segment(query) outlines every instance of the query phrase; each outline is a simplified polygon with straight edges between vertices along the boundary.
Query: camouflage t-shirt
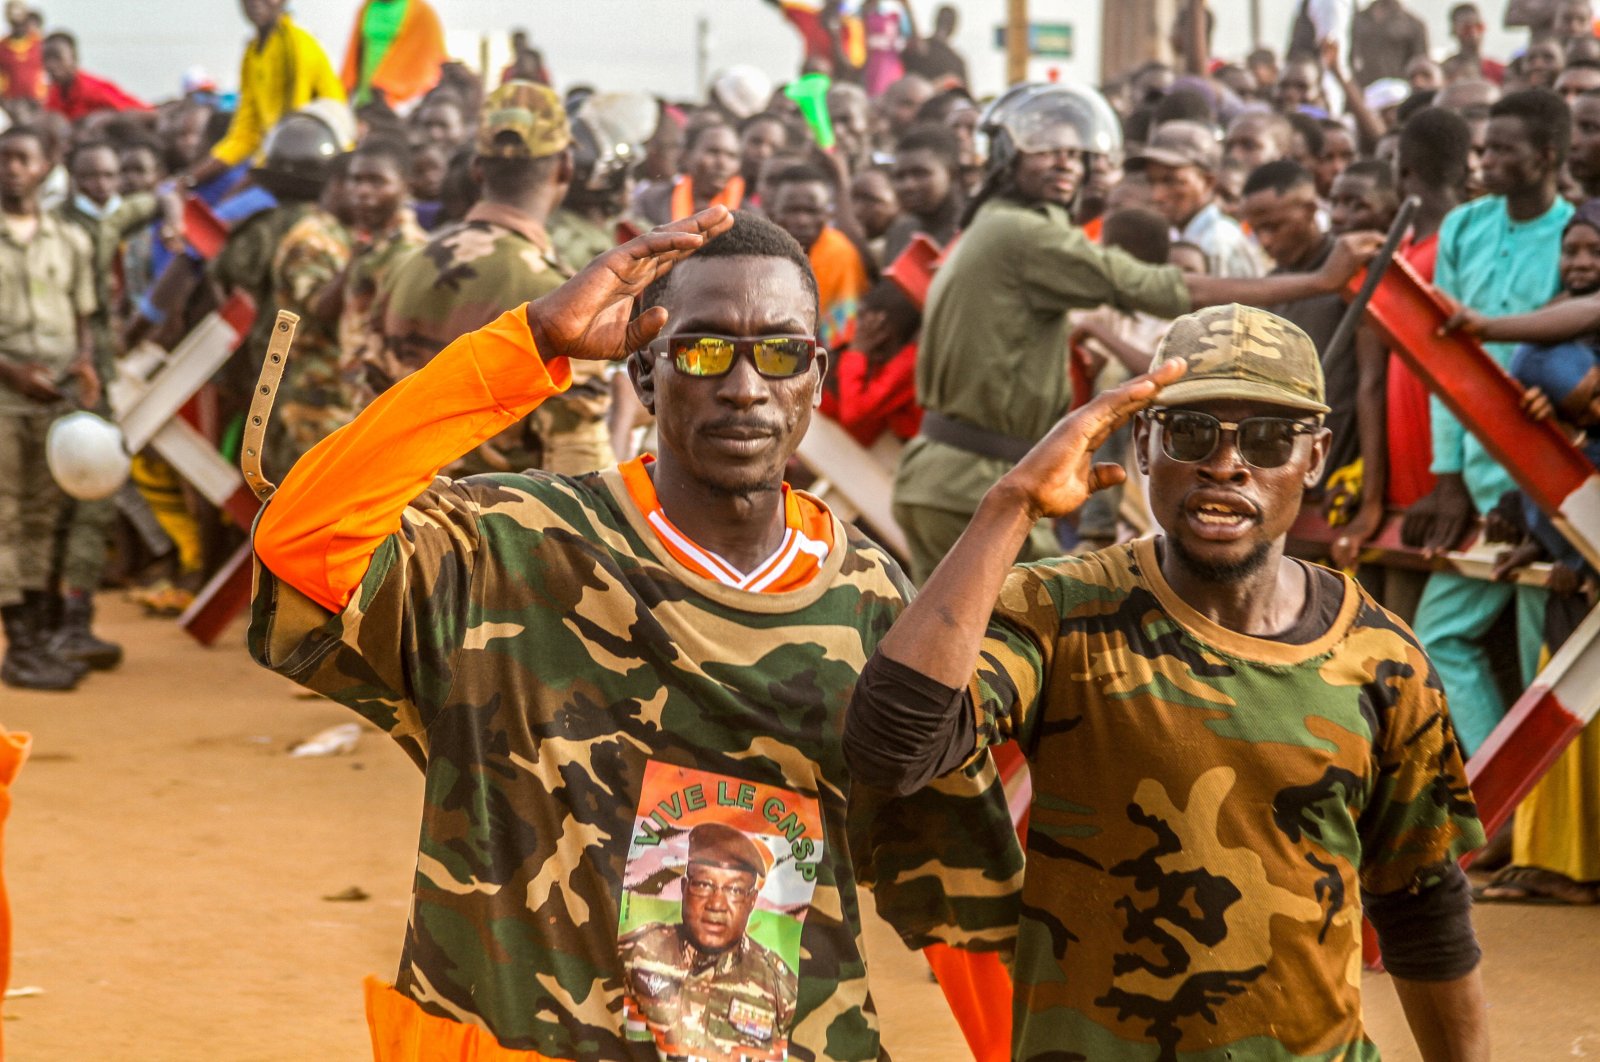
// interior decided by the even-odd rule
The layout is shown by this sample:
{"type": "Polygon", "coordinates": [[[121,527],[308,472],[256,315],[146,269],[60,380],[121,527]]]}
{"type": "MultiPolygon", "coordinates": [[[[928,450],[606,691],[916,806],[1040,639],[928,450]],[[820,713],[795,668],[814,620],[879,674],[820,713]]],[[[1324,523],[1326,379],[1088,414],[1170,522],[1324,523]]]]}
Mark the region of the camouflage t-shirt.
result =
{"type": "Polygon", "coordinates": [[[260,662],[351,707],[398,739],[425,768],[426,785],[411,917],[395,987],[431,1014],[484,1026],[504,1045],[562,1059],[654,1059],[690,1043],[697,1058],[873,1060],[879,1057],[876,1017],[867,986],[856,879],[877,882],[885,914],[912,946],[938,941],[986,949],[1010,948],[1023,868],[1001,789],[989,760],[901,801],[850,788],[842,751],[842,715],[859,672],[909,594],[903,575],[881,549],[834,519],[834,546],[810,583],[772,595],[735,589],[692,573],[668,552],[614,470],[580,477],[499,474],[436,482],[407,508],[400,531],[383,541],[343,614],[332,618],[258,564],[250,650],[260,662]],[[744,866],[712,868],[718,880],[688,881],[688,835],[707,822],[741,831],[744,866]],[[676,939],[699,943],[679,975],[657,947],[641,966],[640,941],[676,939]]]}
{"type": "MultiPolygon", "coordinates": [[[[363,397],[366,401],[427,363],[452,341],[486,324],[511,308],[549,293],[577,271],[558,254],[544,228],[530,216],[501,204],[481,202],[458,224],[439,231],[417,251],[396,262],[381,281],[370,315],[379,338],[362,350],[363,397]]],[[[549,452],[575,433],[606,441],[605,419],[611,403],[605,365],[588,361],[574,364],[572,387],[550,399],[524,421],[489,443],[462,466],[463,472],[512,471],[545,466],[549,452]]]]}
{"type": "Polygon", "coordinates": [[[361,376],[360,365],[369,352],[377,358],[382,339],[372,322],[372,308],[383,280],[395,265],[427,242],[428,236],[418,223],[411,207],[401,207],[389,229],[373,235],[365,249],[361,250],[348,270],[342,310],[338,325],[338,333],[342,372],[354,383],[359,383],[361,376]]]}
{"type": "Polygon", "coordinates": [[[274,417],[268,428],[266,470],[271,479],[281,479],[296,460],[322,439],[354,418],[356,397],[341,372],[336,322],[320,317],[315,311],[318,295],[339,276],[350,258],[350,234],[334,215],[319,208],[307,213],[284,236],[272,261],[272,290],[275,307],[296,313],[300,318],[295,335],[293,349],[284,373],[274,417]]]}
{"type": "Polygon", "coordinates": [[[1034,789],[1015,977],[1014,1058],[1159,1062],[1371,1060],[1379,1056],[1363,1029],[1360,998],[1361,890],[1380,895],[1429,886],[1482,836],[1439,680],[1413,634],[1348,578],[1335,621],[1307,645],[1259,639],[1225,629],[1186,605],[1162,578],[1153,539],[1016,569],[1004,585],[972,683],[980,746],[1015,739],[1029,759],[1034,789]]]}

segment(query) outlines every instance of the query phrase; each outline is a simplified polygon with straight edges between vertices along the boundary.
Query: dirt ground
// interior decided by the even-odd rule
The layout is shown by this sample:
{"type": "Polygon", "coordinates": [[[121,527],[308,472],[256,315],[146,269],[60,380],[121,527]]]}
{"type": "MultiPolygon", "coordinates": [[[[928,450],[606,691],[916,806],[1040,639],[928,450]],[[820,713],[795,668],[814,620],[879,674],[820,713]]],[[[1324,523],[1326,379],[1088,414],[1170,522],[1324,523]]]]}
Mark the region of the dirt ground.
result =
{"type": "MultiPolygon", "coordinates": [[[[34,753],[17,780],[4,848],[16,929],[12,988],[36,986],[42,994],[7,1001],[3,1029],[9,1058],[20,1062],[113,1059],[123,1062],[291,1062],[370,1059],[359,992],[364,974],[392,976],[406,915],[421,786],[417,770],[378,731],[367,729],[353,755],[324,759],[290,759],[288,745],[327,726],[354,718],[332,704],[297,697],[294,686],[253,666],[242,650],[242,627],[210,651],[194,645],[170,622],[151,621],[109,594],[101,602],[103,632],[130,647],[120,671],[94,677],[72,695],[37,695],[0,688],[0,725],[34,734],[34,753]],[[371,896],[360,902],[328,900],[353,886],[371,896]]],[[[1600,1057],[1600,910],[1496,906],[1478,909],[1496,1059],[1518,1062],[1600,1057]]],[[[968,1057],[959,1034],[922,962],[876,922],[867,939],[886,1045],[898,1062],[942,1062],[968,1057]]],[[[1390,1062],[1417,1059],[1386,977],[1367,975],[1367,1018],[1390,1062]]]]}

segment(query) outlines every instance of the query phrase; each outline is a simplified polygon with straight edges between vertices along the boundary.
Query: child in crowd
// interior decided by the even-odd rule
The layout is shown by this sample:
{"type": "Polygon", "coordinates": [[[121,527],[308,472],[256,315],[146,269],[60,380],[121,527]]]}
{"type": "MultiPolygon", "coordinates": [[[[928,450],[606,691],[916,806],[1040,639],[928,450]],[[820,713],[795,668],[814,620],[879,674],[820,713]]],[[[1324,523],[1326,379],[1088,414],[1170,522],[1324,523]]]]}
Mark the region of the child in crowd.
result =
{"type": "Polygon", "coordinates": [[[871,447],[886,431],[904,442],[917,434],[923,412],[916,402],[915,377],[917,337],[921,324],[921,312],[895,281],[884,278],[871,288],[860,302],[852,340],[839,352],[836,369],[837,395],[830,412],[863,447],[871,447]]]}

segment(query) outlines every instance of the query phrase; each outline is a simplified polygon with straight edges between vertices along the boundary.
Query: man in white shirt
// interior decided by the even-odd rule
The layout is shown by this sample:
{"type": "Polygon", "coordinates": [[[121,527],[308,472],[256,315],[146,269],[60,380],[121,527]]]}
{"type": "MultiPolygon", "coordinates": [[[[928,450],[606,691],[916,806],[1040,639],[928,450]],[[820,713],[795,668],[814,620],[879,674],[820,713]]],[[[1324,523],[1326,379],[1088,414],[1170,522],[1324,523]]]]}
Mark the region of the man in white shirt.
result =
{"type": "Polygon", "coordinates": [[[1222,162],[1222,149],[1214,130],[1202,123],[1175,119],[1158,126],[1142,151],[1127,162],[1127,170],[1144,172],[1150,185],[1152,206],[1164,216],[1172,227],[1173,239],[1192,243],[1204,250],[1212,275],[1226,277],[1253,277],[1261,275],[1260,262],[1250,242],[1238,225],[1223,213],[1217,200],[1216,185],[1222,162]]]}

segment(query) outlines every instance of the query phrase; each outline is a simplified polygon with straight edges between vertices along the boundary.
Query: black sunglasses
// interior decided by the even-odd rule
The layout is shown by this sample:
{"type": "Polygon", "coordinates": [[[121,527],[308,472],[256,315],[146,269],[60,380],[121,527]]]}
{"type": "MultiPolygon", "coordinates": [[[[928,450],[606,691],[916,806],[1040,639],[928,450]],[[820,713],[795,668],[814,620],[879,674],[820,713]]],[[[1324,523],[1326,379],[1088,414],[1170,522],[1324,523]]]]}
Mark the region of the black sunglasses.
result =
{"type": "Polygon", "coordinates": [[[1239,453],[1248,464],[1261,469],[1281,468],[1292,456],[1298,436],[1316,434],[1321,428],[1319,424],[1290,418],[1269,416],[1252,417],[1238,422],[1226,422],[1206,413],[1193,410],[1157,408],[1144,411],[1143,417],[1162,426],[1161,439],[1163,452],[1172,460],[1187,463],[1203,461],[1215,452],[1224,431],[1234,432],[1239,453]]]}
{"type": "Polygon", "coordinates": [[[709,334],[680,334],[656,339],[649,344],[649,350],[672,357],[676,370],[686,375],[702,377],[719,377],[729,373],[739,355],[749,356],[759,374],[767,378],[781,379],[803,374],[811,368],[820,344],[815,338],[804,336],[774,336],[743,338],[709,334]]]}

